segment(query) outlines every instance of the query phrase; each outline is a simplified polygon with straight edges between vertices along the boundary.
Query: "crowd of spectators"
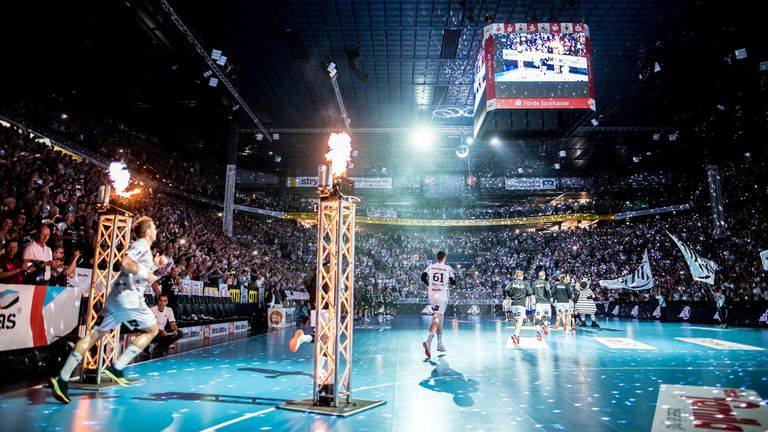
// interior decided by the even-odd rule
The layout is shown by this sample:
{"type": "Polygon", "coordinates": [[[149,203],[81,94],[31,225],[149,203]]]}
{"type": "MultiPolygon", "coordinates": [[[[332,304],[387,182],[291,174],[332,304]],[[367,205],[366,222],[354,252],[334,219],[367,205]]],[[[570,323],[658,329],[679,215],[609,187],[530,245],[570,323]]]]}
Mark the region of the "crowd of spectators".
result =
{"type": "MultiPolygon", "coordinates": [[[[314,257],[313,234],[291,221],[272,221],[245,214],[238,214],[234,228],[235,234],[231,239],[222,234],[220,209],[204,206],[167,195],[145,191],[135,199],[133,211],[138,215],[148,215],[155,220],[159,233],[153,249],[166,255],[173,264],[160,272],[166,273],[175,265],[181,279],[199,280],[212,285],[223,283],[297,289],[303,288],[302,280],[314,257]]],[[[37,142],[9,127],[0,128],[0,195],[2,199],[0,210],[0,247],[4,253],[13,239],[18,254],[23,254],[25,249],[35,241],[43,225],[51,232],[45,243],[50,247],[63,246],[65,257],[58,262],[45,265],[47,273],[53,267],[63,267],[77,255],[77,266],[91,268],[96,240],[97,218],[95,199],[98,186],[109,181],[105,170],[87,161],[79,161],[42,143],[37,142]]]]}
{"type": "Polygon", "coordinates": [[[8,109],[14,118],[47,128],[56,138],[60,137],[108,159],[119,158],[127,164],[131,172],[192,194],[214,199],[223,199],[223,186],[222,179],[203,176],[191,161],[177,153],[170,153],[159,146],[156,138],[132,130],[120,122],[90,118],[84,115],[68,115],[64,113],[53,113],[28,104],[19,104],[8,109]],[[157,161],[167,161],[173,160],[174,170],[167,169],[167,164],[158,164],[157,161]]]}
{"type": "MultiPolygon", "coordinates": [[[[448,251],[448,261],[456,268],[460,282],[455,291],[461,299],[500,299],[501,290],[516,269],[522,269],[530,279],[542,268],[552,277],[564,272],[592,281],[598,300],[650,300],[661,292],[671,300],[706,300],[712,297],[707,285],[692,282],[686,263],[665,230],[675,234],[695,251],[719,264],[717,283],[734,302],[768,298],[765,273],[761,271],[758,253],[768,246],[765,204],[767,171],[764,163],[750,160],[722,164],[723,189],[729,234],[722,239],[712,238],[708,207],[697,205],[687,211],[626,221],[599,223],[584,229],[538,231],[501,227],[460,231],[419,231],[364,228],[356,235],[356,284],[362,290],[407,298],[425,297],[427,293],[417,277],[439,249],[448,251]],[[656,287],[646,292],[610,291],[597,287],[597,280],[617,278],[636,269],[647,247],[656,287]]],[[[137,215],[148,215],[156,220],[159,233],[154,249],[166,255],[172,263],[160,273],[169,273],[173,266],[181,279],[199,280],[214,285],[221,283],[290,291],[303,290],[305,276],[314,269],[315,230],[293,222],[236,213],[233,238],[222,235],[220,209],[148,191],[137,198],[134,210],[137,215]]],[[[51,233],[42,242],[58,252],[45,267],[61,274],[73,261],[81,267],[91,267],[97,226],[95,199],[97,185],[107,181],[104,169],[86,161],[78,161],[10,128],[0,128],[0,239],[2,256],[14,250],[19,254],[41,237],[41,226],[51,233]]],[[[691,193],[701,193],[701,187],[695,187],[691,193]]]]}

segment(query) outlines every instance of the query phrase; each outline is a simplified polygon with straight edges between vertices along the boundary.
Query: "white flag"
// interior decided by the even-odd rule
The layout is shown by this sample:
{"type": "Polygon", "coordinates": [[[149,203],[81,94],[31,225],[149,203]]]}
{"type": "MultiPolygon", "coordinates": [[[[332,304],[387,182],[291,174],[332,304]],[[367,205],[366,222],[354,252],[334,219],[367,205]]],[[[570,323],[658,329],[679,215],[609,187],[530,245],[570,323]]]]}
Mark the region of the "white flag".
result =
{"type": "Polygon", "coordinates": [[[686,245],[675,237],[671,233],[667,232],[681,250],[689,266],[694,280],[704,282],[714,286],[715,274],[719,266],[712,261],[698,255],[694,252],[686,245]]]}
{"type": "Polygon", "coordinates": [[[760,252],[760,256],[762,263],[763,270],[768,271],[768,250],[767,250],[760,252]]]}
{"type": "Polygon", "coordinates": [[[651,289],[654,285],[653,277],[650,269],[647,248],[644,253],[642,262],[639,268],[634,273],[620,278],[609,280],[600,280],[599,285],[608,289],[621,289],[642,290],[651,289]]]}

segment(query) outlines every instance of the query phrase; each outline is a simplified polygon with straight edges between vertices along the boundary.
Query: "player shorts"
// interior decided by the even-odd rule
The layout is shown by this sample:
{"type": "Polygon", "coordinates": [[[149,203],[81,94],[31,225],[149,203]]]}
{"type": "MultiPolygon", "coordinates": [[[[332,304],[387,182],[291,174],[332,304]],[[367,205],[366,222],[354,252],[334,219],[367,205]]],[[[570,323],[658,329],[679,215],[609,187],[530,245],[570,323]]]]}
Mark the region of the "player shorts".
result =
{"type": "Polygon", "coordinates": [[[536,305],[535,314],[536,318],[540,318],[543,316],[551,316],[551,305],[548,303],[541,302],[543,303],[537,303],[536,305]]]}
{"type": "Polygon", "coordinates": [[[123,323],[132,330],[139,329],[147,329],[158,322],[152,312],[146,305],[135,307],[128,307],[115,303],[108,303],[99,314],[95,323],[94,329],[107,332],[113,329],[123,323]]]}
{"type": "Polygon", "coordinates": [[[526,316],[526,311],[525,306],[513,305],[511,308],[511,312],[513,317],[516,318],[525,318],[526,316]]]}
{"type": "Polygon", "coordinates": [[[561,303],[559,302],[555,304],[557,314],[563,314],[570,313],[572,310],[570,303],[561,303]]]}
{"type": "Polygon", "coordinates": [[[440,302],[436,302],[430,301],[430,307],[432,308],[433,314],[445,315],[444,314],[446,309],[447,303],[446,301],[440,302]]]}

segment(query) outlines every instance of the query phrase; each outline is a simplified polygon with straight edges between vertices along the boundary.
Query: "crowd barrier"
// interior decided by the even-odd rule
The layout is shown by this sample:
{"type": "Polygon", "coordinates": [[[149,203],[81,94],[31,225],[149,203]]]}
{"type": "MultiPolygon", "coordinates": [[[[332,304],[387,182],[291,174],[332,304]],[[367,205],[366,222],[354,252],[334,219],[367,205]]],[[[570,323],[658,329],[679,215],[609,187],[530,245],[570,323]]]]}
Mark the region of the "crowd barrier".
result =
{"type": "MultiPolygon", "coordinates": [[[[714,302],[676,301],[667,303],[667,308],[661,308],[657,302],[638,302],[632,303],[596,302],[597,316],[676,322],[686,322],[704,324],[721,324],[714,302]]],[[[768,301],[753,301],[751,302],[734,302],[726,307],[726,320],[729,325],[751,327],[768,327],[768,301]]],[[[499,302],[492,300],[464,300],[456,303],[449,303],[446,308],[446,315],[464,315],[490,317],[503,315],[499,302]]],[[[427,299],[407,299],[397,303],[397,313],[404,315],[430,315],[431,311],[427,299]]],[[[551,316],[555,316],[554,307],[551,316]]]]}
{"type": "MultiPolygon", "coordinates": [[[[675,322],[685,322],[705,324],[721,324],[714,302],[690,301],[669,301],[666,308],[660,308],[657,302],[636,302],[632,303],[598,302],[597,307],[598,314],[603,316],[647,320],[655,320],[675,322]]],[[[730,325],[753,327],[764,327],[768,325],[768,301],[752,301],[750,302],[734,302],[726,305],[726,321],[730,325]]]]}

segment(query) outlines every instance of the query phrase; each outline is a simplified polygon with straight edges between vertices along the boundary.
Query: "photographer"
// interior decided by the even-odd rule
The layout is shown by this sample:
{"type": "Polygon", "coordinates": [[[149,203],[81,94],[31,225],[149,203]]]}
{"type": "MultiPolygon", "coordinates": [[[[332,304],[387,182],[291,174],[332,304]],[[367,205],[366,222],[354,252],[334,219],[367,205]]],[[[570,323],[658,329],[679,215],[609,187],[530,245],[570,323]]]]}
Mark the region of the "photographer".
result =
{"type": "Polygon", "coordinates": [[[60,266],[60,263],[54,262],[51,248],[46,245],[50,235],[50,229],[45,225],[40,225],[38,229],[35,240],[26,247],[23,254],[25,265],[30,266],[24,279],[24,283],[31,284],[47,284],[51,276],[51,266],[60,266]]]}
{"type": "Polygon", "coordinates": [[[53,249],[53,261],[60,264],[58,265],[54,265],[51,271],[52,276],[51,277],[48,284],[51,286],[56,286],[65,287],[73,284],[73,280],[76,276],[75,271],[80,254],[80,250],[74,250],[72,257],[68,265],[64,266],[64,257],[65,259],[64,248],[62,245],[56,245],[53,249]]]}

